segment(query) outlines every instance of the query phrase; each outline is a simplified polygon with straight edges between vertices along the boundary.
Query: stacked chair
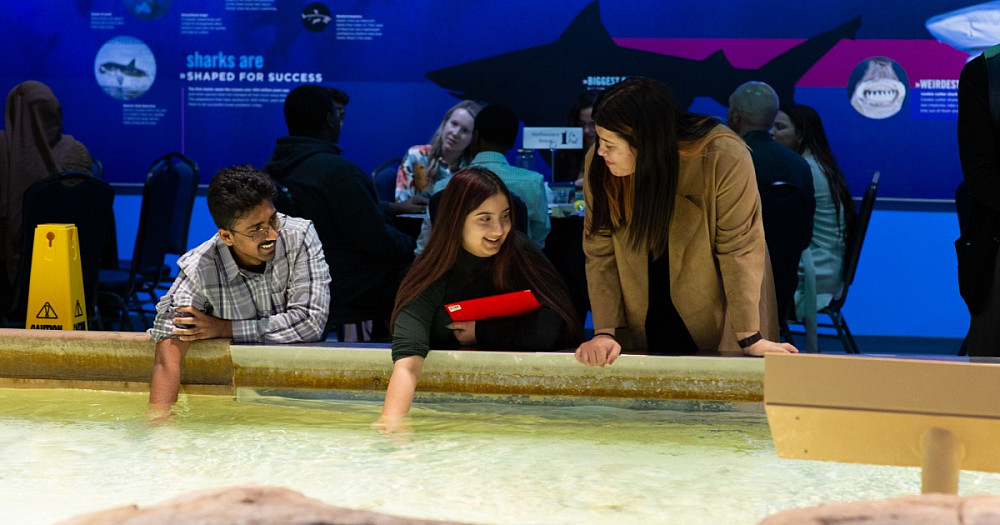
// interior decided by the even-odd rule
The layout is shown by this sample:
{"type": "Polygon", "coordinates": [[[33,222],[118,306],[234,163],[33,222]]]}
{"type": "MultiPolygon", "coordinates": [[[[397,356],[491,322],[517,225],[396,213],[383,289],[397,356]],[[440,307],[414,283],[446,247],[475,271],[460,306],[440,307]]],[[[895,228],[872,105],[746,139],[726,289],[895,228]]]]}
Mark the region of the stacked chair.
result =
{"type": "Polygon", "coordinates": [[[111,329],[115,320],[122,329],[135,330],[130,317],[132,313],[138,314],[145,329],[149,327],[148,314],[155,314],[155,305],[158,299],[157,288],[172,280],[171,267],[165,264],[166,254],[184,254],[187,250],[187,240],[193,206],[200,178],[197,164],[189,158],[179,153],[171,153],[152,162],[144,183],[138,228],[132,259],[120,263],[118,269],[101,269],[98,282],[98,291],[103,302],[113,305],[117,316],[105,315],[104,329],[111,329]]]}
{"type": "Polygon", "coordinates": [[[402,162],[403,158],[393,158],[384,162],[374,169],[371,174],[379,200],[386,202],[391,202],[395,201],[395,189],[396,177],[399,167],[402,162]]]}

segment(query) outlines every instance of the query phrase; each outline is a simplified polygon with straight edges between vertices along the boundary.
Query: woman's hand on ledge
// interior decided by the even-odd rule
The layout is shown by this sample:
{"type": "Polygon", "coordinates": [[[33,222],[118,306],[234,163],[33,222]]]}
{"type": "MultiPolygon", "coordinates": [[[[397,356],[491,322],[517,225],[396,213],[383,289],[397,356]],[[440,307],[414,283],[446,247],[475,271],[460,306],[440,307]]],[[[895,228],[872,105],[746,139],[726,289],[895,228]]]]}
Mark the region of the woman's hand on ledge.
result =
{"type": "Polygon", "coordinates": [[[612,337],[596,334],[592,339],[581,344],[577,349],[575,353],[576,359],[581,363],[587,366],[598,366],[602,367],[613,363],[621,353],[621,345],[612,337]]]}
{"type": "Polygon", "coordinates": [[[786,354],[791,353],[798,353],[798,351],[791,343],[782,343],[770,341],[765,339],[761,339],[743,350],[744,355],[751,356],[762,356],[768,353],[782,353],[786,354]]]}

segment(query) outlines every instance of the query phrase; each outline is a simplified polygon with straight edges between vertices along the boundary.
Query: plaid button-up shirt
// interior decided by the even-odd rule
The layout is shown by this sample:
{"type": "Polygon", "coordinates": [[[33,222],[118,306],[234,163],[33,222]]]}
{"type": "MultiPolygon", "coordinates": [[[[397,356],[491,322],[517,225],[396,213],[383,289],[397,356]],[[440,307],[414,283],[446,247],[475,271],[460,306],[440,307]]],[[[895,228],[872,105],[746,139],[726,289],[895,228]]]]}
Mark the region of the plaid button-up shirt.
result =
{"type": "Polygon", "coordinates": [[[179,273],[169,291],[157,304],[157,315],[153,327],[148,332],[156,343],[172,336],[173,320],[177,315],[177,308],[190,306],[218,318],[233,321],[233,340],[237,343],[279,343],[310,342],[319,340],[324,330],[329,310],[329,291],[330,275],[319,238],[311,221],[288,216],[278,238],[275,257],[266,263],[264,272],[260,274],[239,269],[227,245],[216,235],[178,259],[179,273]]]}

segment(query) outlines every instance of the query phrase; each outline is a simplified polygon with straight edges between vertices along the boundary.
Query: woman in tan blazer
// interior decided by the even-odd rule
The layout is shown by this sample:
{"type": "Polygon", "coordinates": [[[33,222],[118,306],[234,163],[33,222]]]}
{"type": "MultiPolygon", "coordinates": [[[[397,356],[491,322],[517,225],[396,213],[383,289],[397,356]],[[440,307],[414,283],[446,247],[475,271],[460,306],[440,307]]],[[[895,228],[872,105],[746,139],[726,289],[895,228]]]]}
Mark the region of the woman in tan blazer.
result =
{"type": "Polygon", "coordinates": [[[749,150],[740,138],[711,118],[682,111],[666,86],[652,79],[630,78],[611,87],[598,101],[593,111],[598,137],[595,156],[591,151],[584,186],[586,209],[583,246],[587,259],[586,269],[596,335],[576,349],[577,360],[592,367],[613,363],[623,347],[654,354],[692,354],[704,351],[737,351],[758,356],[768,352],[795,353],[795,346],[778,342],[774,295],[763,232],[759,197],[749,150]]]}

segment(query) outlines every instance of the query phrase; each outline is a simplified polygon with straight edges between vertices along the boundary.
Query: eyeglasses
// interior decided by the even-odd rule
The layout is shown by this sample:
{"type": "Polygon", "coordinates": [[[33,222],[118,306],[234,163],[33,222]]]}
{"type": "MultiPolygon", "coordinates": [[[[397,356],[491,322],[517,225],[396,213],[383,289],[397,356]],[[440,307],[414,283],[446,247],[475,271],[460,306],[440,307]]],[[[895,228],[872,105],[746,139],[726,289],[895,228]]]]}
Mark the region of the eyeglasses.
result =
{"type": "Polygon", "coordinates": [[[270,218],[267,226],[258,227],[248,234],[232,230],[229,232],[240,234],[250,238],[259,243],[265,241],[269,234],[270,230],[274,230],[278,234],[283,228],[286,216],[283,214],[277,214],[277,213],[270,218]]]}

